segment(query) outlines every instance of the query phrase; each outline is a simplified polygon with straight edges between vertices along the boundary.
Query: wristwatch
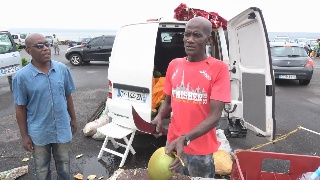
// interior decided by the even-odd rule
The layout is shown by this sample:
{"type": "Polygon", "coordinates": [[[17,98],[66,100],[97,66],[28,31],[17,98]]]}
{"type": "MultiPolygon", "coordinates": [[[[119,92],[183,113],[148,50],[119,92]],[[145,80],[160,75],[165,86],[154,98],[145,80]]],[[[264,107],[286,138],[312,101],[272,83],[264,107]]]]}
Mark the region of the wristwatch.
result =
{"type": "Polygon", "coordinates": [[[184,145],[187,146],[189,145],[191,141],[188,135],[184,134],[185,135],[182,135],[185,139],[184,145]]]}

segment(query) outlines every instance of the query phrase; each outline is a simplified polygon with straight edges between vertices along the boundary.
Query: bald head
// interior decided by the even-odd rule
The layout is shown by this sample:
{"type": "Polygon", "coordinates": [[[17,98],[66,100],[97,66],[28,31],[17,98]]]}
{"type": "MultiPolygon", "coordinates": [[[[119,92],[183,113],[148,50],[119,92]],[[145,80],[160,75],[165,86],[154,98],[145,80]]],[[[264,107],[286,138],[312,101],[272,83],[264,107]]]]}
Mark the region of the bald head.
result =
{"type": "Polygon", "coordinates": [[[26,47],[32,46],[37,39],[40,39],[45,37],[41,34],[37,33],[33,33],[31,34],[30,34],[26,37],[25,42],[26,47]]]}
{"type": "Polygon", "coordinates": [[[193,18],[188,21],[187,26],[189,25],[194,26],[198,26],[198,27],[203,29],[204,33],[207,35],[211,35],[212,30],[212,26],[211,22],[207,19],[203,17],[199,16],[193,18]]]}

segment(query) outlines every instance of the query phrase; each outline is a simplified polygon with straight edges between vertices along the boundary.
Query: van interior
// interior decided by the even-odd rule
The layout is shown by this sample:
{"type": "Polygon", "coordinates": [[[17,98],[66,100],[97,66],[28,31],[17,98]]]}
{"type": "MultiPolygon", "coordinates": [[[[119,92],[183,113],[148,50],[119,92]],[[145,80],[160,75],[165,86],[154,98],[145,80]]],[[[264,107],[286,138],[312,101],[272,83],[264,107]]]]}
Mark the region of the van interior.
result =
{"type": "MultiPolygon", "coordinates": [[[[187,57],[185,52],[183,39],[185,30],[185,26],[184,24],[179,28],[176,27],[172,28],[162,28],[167,25],[160,24],[160,26],[158,29],[155,49],[154,66],[154,70],[161,72],[161,77],[165,77],[168,66],[171,61],[176,58],[187,57]]],[[[222,56],[219,39],[217,31],[212,31],[212,37],[211,44],[206,47],[207,54],[217,59],[222,59],[222,56]]],[[[163,126],[167,129],[170,122],[170,116],[165,118],[163,122],[163,126]]],[[[156,115],[151,115],[152,120],[156,115]]]]}
{"type": "MultiPolygon", "coordinates": [[[[162,77],[164,77],[166,73],[167,68],[170,62],[175,58],[179,58],[187,56],[186,55],[183,40],[185,28],[161,28],[161,26],[158,30],[155,51],[155,55],[154,60],[155,70],[159,71],[160,72],[162,77]]],[[[220,51],[219,44],[217,36],[218,32],[214,31],[212,33],[212,38],[211,45],[208,45],[207,51],[207,55],[208,54],[213,57],[218,59],[222,59],[220,51]]]]}

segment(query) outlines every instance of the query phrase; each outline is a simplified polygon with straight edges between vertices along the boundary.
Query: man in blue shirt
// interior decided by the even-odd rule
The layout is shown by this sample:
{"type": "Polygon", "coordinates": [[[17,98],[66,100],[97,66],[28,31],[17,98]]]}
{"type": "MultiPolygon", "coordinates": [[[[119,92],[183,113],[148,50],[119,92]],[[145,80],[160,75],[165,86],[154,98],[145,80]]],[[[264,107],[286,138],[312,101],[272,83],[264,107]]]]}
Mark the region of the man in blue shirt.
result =
{"type": "Polygon", "coordinates": [[[51,59],[51,53],[50,44],[43,35],[35,33],[30,35],[25,39],[26,51],[32,58],[31,62],[23,68],[18,71],[13,80],[13,94],[16,111],[16,116],[22,139],[22,144],[25,149],[33,153],[36,173],[36,179],[43,180],[51,179],[50,163],[52,151],[56,166],[58,179],[70,179],[70,143],[73,134],[77,131],[76,120],[72,96],[76,89],[70,72],[66,65],[51,59]]]}

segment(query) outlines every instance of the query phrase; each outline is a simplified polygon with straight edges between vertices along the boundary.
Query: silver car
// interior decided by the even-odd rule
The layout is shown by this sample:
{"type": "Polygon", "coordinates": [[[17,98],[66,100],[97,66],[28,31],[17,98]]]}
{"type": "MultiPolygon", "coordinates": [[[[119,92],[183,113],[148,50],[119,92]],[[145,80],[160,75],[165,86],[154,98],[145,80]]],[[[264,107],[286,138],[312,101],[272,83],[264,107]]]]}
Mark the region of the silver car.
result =
{"type": "Polygon", "coordinates": [[[53,37],[51,36],[45,36],[46,39],[49,44],[50,42],[50,46],[52,46],[53,37]]]}
{"type": "Polygon", "coordinates": [[[301,45],[294,43],[290,43],[270,42],[272,61],[275,79],[289,79],[298,80],[300,85],[308,85],[312,79],[313,71],[313,63],[312,59],[308,56],[306,51],[301,45]]]}

